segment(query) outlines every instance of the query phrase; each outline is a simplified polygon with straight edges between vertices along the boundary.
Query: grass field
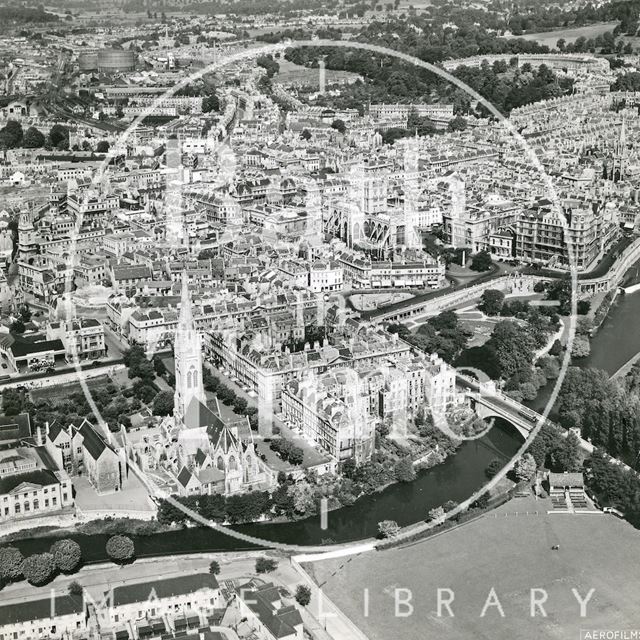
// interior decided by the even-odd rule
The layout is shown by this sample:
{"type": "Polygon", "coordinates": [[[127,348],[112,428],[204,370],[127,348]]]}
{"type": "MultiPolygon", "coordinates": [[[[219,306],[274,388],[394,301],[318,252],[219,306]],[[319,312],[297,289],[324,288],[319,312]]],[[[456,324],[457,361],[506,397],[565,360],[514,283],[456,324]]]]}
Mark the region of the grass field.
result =
{"type": "Polygon", "coordinates": [[[551,502],[519,497],[477,520],[409,547],[314,563],[310,570],[325,593],[372,640],[399,638],[406,640],[465,640],[472,638],[499,640],[519,640],[539,639],[579,640],[581,629],[637,629],[638,619],[636,558],[640,556],[640,533],[623,520],[599,514],[545,514],[551,502]],[[410,617],[396,617],[394,595],[401,588],[411,590],[413,611],[410,617]],[[544,606],[547,617],[530,615],[531,589],[545,589],[549,596],[544,606]],[[455,617],[448,617],[445,609],[437,616],[437,588],[453,590],[455,597],[451,607],[455,617]],[[502,618],[496,606],[489,607],[484,618],[479,616],[493,586],[504,613],[502,618]],[[591,589],[595,589],[587,605],[585,618],[581,618],[579,605],[572,588],[584,599],[591,589]],[[369,616],[364,616],[364,589],[369,589],[369,616]],[[559,551],[551,551],[551,545],[560,545],[559,551]]]}
{"type": "MultiPolygon", "coordinates": [[[[292,84],[300,86],[319,86],[319,69],[315,68],[309,68],[295,64],[283,59],[277,60],[281,68],[275,77],[276,81],[284,85],[292,84]]],[[[347,71],[331,70],[327,69],[325,73],[326,86],[334,83],[338,83],[342,81],[346,78],[358,78],[358,75],[347,71]]]]}
{"type": "Polygon", "coordinates": [[[610,22],[606,23],[601,23],[580,27],[562,29],[551,31],[520,35],[524,39],[535,41],[542,45],[546,45],[551,48],[555,48],[557,41],[562,37],[567,43],[571,43],[581,36],[588,38],[594,38],[608,31],[612,31],[617,26],[618,22],[610,22]]]}

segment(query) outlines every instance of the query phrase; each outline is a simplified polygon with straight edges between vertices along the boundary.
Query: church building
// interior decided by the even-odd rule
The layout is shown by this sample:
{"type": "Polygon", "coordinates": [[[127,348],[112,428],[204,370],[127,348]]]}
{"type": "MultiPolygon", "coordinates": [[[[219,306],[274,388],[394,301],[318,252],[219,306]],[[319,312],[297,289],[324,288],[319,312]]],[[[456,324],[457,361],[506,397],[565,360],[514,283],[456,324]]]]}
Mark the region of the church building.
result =
{"type": "Polygon", "coordinates": [[[174,420],[177,439],[177,450],[175,460],[175,469],[180,491],[183,495],[207,493],[222,493],[226,495],[252,490],[265,490],[275,483],[275,474],[260,458],[256,451],[250,426],[247,418],[230,421],[224,420],[217,404],[208,407],[203,382],[203,365],[201,340],[195,326],[186,275],[183,274],[180,312],[174,344],[175,372],[174,420]]]}

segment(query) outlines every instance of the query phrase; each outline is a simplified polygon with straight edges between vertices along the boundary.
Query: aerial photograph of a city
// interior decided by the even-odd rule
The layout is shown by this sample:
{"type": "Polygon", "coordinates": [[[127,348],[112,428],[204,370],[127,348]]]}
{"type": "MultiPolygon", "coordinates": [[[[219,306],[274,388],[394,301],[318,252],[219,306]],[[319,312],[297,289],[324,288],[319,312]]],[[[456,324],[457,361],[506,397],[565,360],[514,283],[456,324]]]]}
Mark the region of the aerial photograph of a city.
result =
{"type": "Polygon", "coordinates": [[[0,0],[0,640],[640,640],[640,276],[640,0],[0,0]]]}

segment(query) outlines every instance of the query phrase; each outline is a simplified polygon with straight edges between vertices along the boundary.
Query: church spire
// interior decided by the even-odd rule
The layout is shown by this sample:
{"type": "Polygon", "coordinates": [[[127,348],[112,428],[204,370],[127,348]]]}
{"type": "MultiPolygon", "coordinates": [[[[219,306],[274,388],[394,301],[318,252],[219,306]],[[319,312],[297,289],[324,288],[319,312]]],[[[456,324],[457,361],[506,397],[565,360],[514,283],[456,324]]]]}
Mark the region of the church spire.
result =
{"type": "Polygon", "coordinates": [[[174,344],[175,376],[174,415],[178,426],[184,427],[184,419],[190,403],[195,398],[204,403],[206,403],[202,377],[202,361],[200,337],[196,329],[193,315],[191,299],[188,287],[188,277],[185,269],[182,274],[182,286],[180,310],[174,344]]]}

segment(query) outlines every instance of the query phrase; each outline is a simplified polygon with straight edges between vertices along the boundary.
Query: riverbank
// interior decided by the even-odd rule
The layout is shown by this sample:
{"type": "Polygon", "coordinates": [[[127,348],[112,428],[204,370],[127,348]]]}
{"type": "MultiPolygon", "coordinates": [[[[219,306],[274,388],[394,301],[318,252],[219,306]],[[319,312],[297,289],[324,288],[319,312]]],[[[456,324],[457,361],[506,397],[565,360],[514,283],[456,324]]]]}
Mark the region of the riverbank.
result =
{"type": "MultiPolygon", "coordinates": [[[[494,427],[482,439],[464,442],[454,455],[448,457],[444,462],[426,470],[418,470],[416,479],[407,483],[394,483],[378,493],[367,495],[352,505],[329,512],[325,528],[319,515],[296,521],[284,523],[267,522],[233,526],[232,530],[262,539],[268,548],[271,541],[294,545],[315,546],[358,541],[375,537],[378,533],[378,521],[393,520],[403,527],[424,519],[429,511],[451,500],[461,503],[486,483],[485,469],[495,457],[505,462],[512,457],[522,443],[522,438],[511,425],[497,419],[494,427]]],[[[258,547],[216,530],[198,527],[147,535],[133,535],[137,556],[141,558],[175,554],[254,549],[258,547]]],[[[87,562],[105,561],[105,544],[109,536],[104,534],[85,535],[74,532],[67,535],[79,543],[87,562]]],[[[52,534],[16,540],[12,543],[26,555],[47,551],[56,538],[52,534]]]]}

